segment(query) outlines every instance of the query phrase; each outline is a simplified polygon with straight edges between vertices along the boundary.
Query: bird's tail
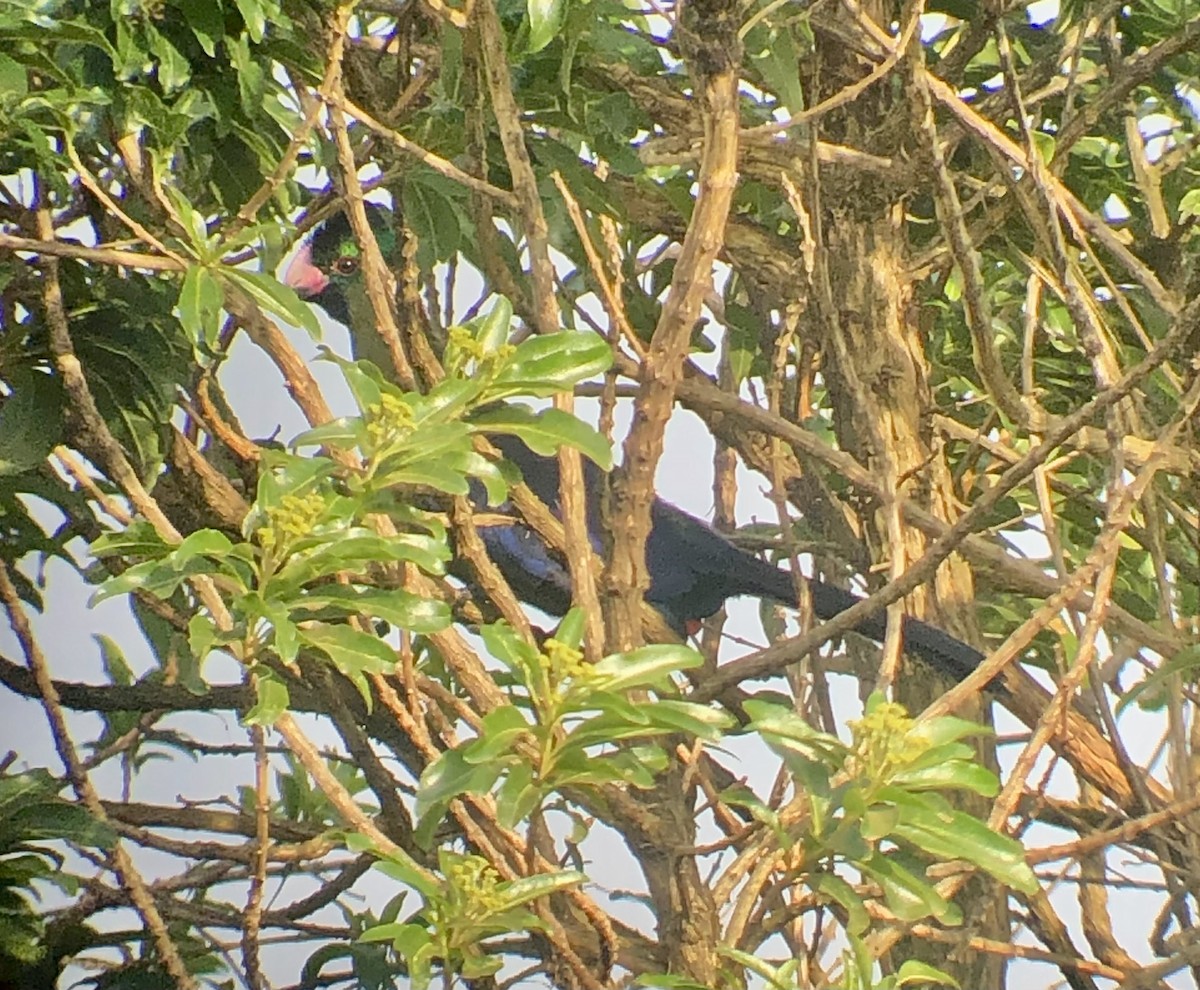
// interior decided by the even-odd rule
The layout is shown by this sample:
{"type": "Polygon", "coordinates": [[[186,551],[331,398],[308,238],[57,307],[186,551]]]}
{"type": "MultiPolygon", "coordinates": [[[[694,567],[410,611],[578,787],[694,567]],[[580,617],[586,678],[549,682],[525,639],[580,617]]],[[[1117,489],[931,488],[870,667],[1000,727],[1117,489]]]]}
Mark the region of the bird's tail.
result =
{"type": "MultiPolygon", "coordinates": [[[[904,649],[928,662],[942,673],[958,681],[965,679],[984,660],[984,654],[949,634],[917,618],[905,615],[902,625],[904,649]]],[[[809,581],[814,613],[823,620],[831,619],[863,600],[860,596],[821,581],[809,581]]],[[[886,616],[882,611],[862,621],[855,627],[855,631],[879,642],[883,641],[886,631],[886,616]]]]}
{"type": "Polygon", "coordinates": [[[756,597],[765,597],[795,608],[798,602],[795,580],[791,572],[766,561],[759,557],[747,554],[739,564],[739,583],[749,585],[732,593],[737,594],[750,594],[756,597]]]}

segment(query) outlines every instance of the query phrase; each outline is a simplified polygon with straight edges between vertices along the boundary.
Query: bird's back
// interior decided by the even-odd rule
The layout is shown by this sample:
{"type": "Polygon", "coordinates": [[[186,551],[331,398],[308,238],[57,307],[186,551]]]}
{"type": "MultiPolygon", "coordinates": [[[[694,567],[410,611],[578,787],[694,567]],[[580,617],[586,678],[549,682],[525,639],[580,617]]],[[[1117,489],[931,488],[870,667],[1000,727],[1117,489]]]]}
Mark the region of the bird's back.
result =
{"type": "MultiPolygon", "coordinates": [[[[716,613],[726,598],[747,595],[770,598],[787,603],[795,603],[796,595],[791,574],[738,548],[702,520],[656,497],[652,506],[652,529],[646,545],[646,564],[651,583],[645,598],[680,632],[693,622],[716,613]]],[[[521,471],[526,483],[540,499],[556,511],[559,503],[559,471],[557,458],[539,456],[515,437],[493,437],[493,442],[521,471]]],[[[604,531],[600,501],[604,475],[591,461],[583,462],[589,532],[597,544],[604,531]]]]}

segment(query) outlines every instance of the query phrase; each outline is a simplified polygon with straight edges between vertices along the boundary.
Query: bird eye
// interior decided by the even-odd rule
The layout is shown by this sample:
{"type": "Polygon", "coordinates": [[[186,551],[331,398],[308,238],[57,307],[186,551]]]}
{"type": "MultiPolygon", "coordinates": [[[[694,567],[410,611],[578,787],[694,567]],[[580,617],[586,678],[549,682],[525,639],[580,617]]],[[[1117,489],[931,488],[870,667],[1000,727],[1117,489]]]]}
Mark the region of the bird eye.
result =
{"type": "Polygon", "coordinates": [[[333,263],[332,268],[337,274],[344,275],[352,275],[358,270],[359,262],[357,258],[347,256],[336,259],[333,263]]]}

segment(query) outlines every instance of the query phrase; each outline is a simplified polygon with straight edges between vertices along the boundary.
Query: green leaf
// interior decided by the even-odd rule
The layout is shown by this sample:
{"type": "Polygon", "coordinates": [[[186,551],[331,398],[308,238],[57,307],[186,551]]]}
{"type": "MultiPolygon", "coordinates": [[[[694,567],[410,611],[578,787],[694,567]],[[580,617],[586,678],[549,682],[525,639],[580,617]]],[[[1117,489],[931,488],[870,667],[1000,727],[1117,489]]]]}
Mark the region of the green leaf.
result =
{"type": "Polygon", "coordinates": [[[302,643],[300,638],[298,625],[292,621],[286,608],[279,602],[262,603],[262,607],[258,609],[253,608],[257,601],[257,596],[244,598],[247,614],[253,614],[257,610],[265,620],[270,623],[272,634],[268,642],[278,655],[280,660],[286,664],[294,664],[302,643]]]}
{"type": "Polygon", "coordinates": [[[183,540],[169,557],[169,563],[177,570],[181,570],[192,560],[197,557],[221,558],[231,553],[233,545],[229,538],[218,530],[204,529],[190,534],[183,540]]]}
{"type": "Polygon", "coordinates": [[[905,960],[896,972],[895,987],[901,988],[911,984],[934,984],[958,988],[960,984],[948,974],[930,965],[918,960],[905,960]]]}
{"type": "Polygon", "coordinates": [[[249,40],[256,44],[261,43],[265,35],[267,20],[267,13],[261,0],[235,0],[236,5],[243,18],[249,40]]]}
{"type": "Polygon", "coordinates": [[[846,929],[853,935],[862,935],[870,925],[870,918],[862,898],[848,882],[832,873],[819,872],[810,875],[809,882],[814,892],[829,898],[842,907],[847,914],[846,929]]]}
{"type": "Polygon", "coordinates": [[[104,634],[93,634],[93,638],[100,647],[103,665],[110,682],[116,685],[128,686],[134,682],[134,676],[131,668],[119,644],[109,636],[104,634]]]}
{"type": "Polygon", "coordinates": [[[753,700],[745,702],[745,709],[752,719],[746,730],[761,733],[774,746],[798,752],[832,766],[841,767],[845,761],[847,750],[844,744],[836,737],[816,730],[795,712],[773,703],[753,700]]]}
{"type": "Polygon", "coordinates": [[[795,114],[804,109],[804,92],[797,66],[801,63],[802,55],[795,44],[788,25],[778,25],[768,22],[760,22],[745,37],[745,47],[749,62],[762,76],[763,80],[774,92],[779,104],[791,114],[795,114]]]}
{"type": "Polygon", "coordinates": [[[368,436],[362,419],[358,417],[345,417],[332,420],[298,434],[289,445],[294,449],[312,446],[323,446],[346,449],[362,445],[368,436]]]}
{"type": "Polygon", "coordinates": [[[269,274],[226,267],[221,269],[223,275],[249,296],[265,310],[281,317],[291,324],[307,331],[315,341],[321,338],[321,328],[313,308],[301,300],[293,288],[285,285],[269,274]]]}
{"type": "Polygon", "coordinates": [[[290,698],[286,685],[269,668],[255,668],[257,676],[255,681],[256,703],[246,714],[243,719],[244,724],[270,726],[288,709],[290,698]]]}
{"type": "Polygon", "coordinates": [[[498,465],[472,451],[467,454],[467,469],[471,476],[483,483],[486,493],[488,506],[499,506],[506,500],[508,492],[508,485],[503,472],[498,465]]]}
{"type": "Polygon", "coordinates": [[[1181,198],[1179,205],[1179,212],[1181,219],[1190,216],[1200,216],[1200,187],[1188,190],[1181,198]]]}
{"type": "Polygon", "coordinates": [[[5,855],[0,859],[0,889],[6,886],[25,886],[33,879],[46,876],[52,869],[52,862],[47,856],[28,854],[5,855]]]}
{"type": "Polygon", "coordinates": [[[28,80],[25,67],[7,55],[0,53],[0,102],[15,103],[25,98],[28,94],[28,80]]]}
{"type": "MultiPolygon", "coordinates": [[[[392,487],[401,485],[426,487],[452,495],[464,496],[469,493],[470,487],[464,472],[446,461],[422,460],[404,467],[381,469],[373,479],[374,485],[392,487]]],[[[464,462],[466,455],[464,451],[463,456],[464,462]]]]}
{"type": "Polygon", "coordinates": [[[633,720],[608,710],[604,702],[589,698],[604,714],[583,721],[571,730],[564,741],[564,745],[586,747],[623,739],[682,733],[714,743],[722,738],[722,731],[734,723],[726,713],[691,703],[669,700],[639,704],[636,708],[637,719],[633,720]]]}
{"type": "Polygon", "coordinates": [[[415,812],[417,820],[422,822],[436,810],[440,811],[453,798],[464,793],[488,793],[503,767],[496,763],[479,765],[467,763],[460,750],[448,750],[428,766],[422,774],[418,785],[415,812]]]}
{"type": "Polygon", "coordinates": [[[509,767],[506,778],[496,795],[497,815],[502,827],[513,829],[528,817],[538,805],[542,795],[541,789],[533,783],[533,771],[527,764],[518,763],[509,767]]]}
{"type": "Polygon", "coordinates": [[[1136,701],[1140,707],[1149,710],[1161,707],[1165,702],[1164,690],[1173,678],[1181,676],[1190,680],[1194,675],[1194,671],[1200,667],[1200,644],[1185,647],[1155,668],[1144,678],[1129,689],[1121,699],[1115,712],[1118,716],[1132,703],[1136,701]]]}
{"type": "Polygon", "coordinates": [[[626,690],[637,687],[672,686],[669,677],[670,673],[699,667],[704,663],[700,653],[689,647],[678,644],[655,644],[607,657],[593,665],[590,680],[596,687],[611,691],[626,690]]]}
{"type": "Polygon", "coordinates": [[[660,772],[665,765],[665,757],[660,748],[643,744],[634,749],[606,754],[603,760],[598,760],[580,750],[561,754],[553,775],[553,785],[558,789],[566,787],[600,786],[611,783],[620,783],[644,789],[654,786],[656,773],[660,772]]]}
{"type": "MultiPolygon", "coordinates": [[[[922,721],[917,730],[922,738],[928,741],[930,747],[940,747],[967,738],[992,735],[993,731],[990,727],[968,720],[950,716],[943,716],[934,719],[922,721]]],[[[973,752],[968,749],[964,751],[969,755],[973,752]]]]}
{"type": "Polygon", "coordinates": [[[212,239],[209,234],[207,223],[203,214],[189,200],[182,190],[174,186],[166,186],[166,192],[176,210],[180,215],[189,238],[189,245],[195,256],[203,262],[213,260],[212,239]]]}
{"type": "Polygon", "coordinates": [[[902,921],[915,922],[931,916],[946,924],[957,924],[961,915],[956,908],[939,895],[933,886],[921,880],[898,864],[895,858],[879,854],[875,854],[858,864],[865,874],[876,881],[882,887],[888,907],[902,921]]]}
{"type": "Polygon", "coordinates": [[[401,589],[359,589],[343,585],[307,591],[302,601],[296,603],[296,608],[315,609],[331,606],[343,608],[350,614],[362,614],[382,619],[397,628],[418,634],[439,632],[450,624],[451,614],[448,604],[439,600],[427,599],[401,589]]]}
{"type": "Polygon", "coordinates": [[[896,800],[903,816],[891,831],[893,837],[906,841],[941,860],[966,859],[1007,885],[1026,893],[1032,893],[1038,889],[1036,877],[1026,863],[1024,849],[1016,840],[998,833],[979,820],[956,810],[945,801],[933,795],[899,795],[896,788],[885,788],[879,797],[884,800],[896,800]]]}
{"type": "Polygon", "coordinates": [[[368,367],[368,371],[377,383],[380,396],[387,393],[409,407],[412,413],[414,428],[420,427],[423,434],[425,426],[446,426],[459,418],[460,414],[478,400],[480,389],[476,381],[450,378],[446,378],[424,394],[403,391],[383,379],[378,370],[368,367]]]}
{"type": "Polygon", "coordinates": [[[531,54],[539,52],[554,39],[561,26],[566,6],[565,0],[527,0],[527,13],[529,20],[530,30],[527,51],[531,54]]]}
{"type": "Polygon", "coordinates": [[[0,775],[0,818],[10,813],[10,809],[28,801],[54,795],[60,788],[60,784],[45,768],[39,768],[12,775],[0,775]]]}
{"type": "Polygon", "coordinates": [[[20,806],[5,822],[5,829],[20,836],[21,841],[52,840],[59,839],[83,845],[110,849],[115,844],[116,835],[110,827],[94,818],[85,808],[55,799],[20,806]]]}
{"type": "Polygon", "coordinates": [[[430,899],[439,895],[441,887],[437,877],[430,871],[418,863],[406,852],[398,847],[393,848],[386,852],[379,850],[369,838],[358,833],[347,835],[347,847],[354,852],[370,851],[380,858],[375,867],[387,875],[414,889],[424,898],[430,899]]]}
{"type": "Polygon", "coordinates": [[[218,640],[218,631],[216,625],[210,617],[201,613],[194,613],[188,621],[187,641],[192,652],[197,661],[203,661],[214,647],[218,640]]]}
{"type": "Polygon", "coordinates": [[[596,711],[604,713],[604,717],[617,721],[643,726],[649,724],[649,717],[646,712],[646,705],[627,696],[624,692],[600,690],[586,677],[576,681],[566,699],[568,708],[570,712],[596,711]]]}
{"type": "Polygon", "coordinates": [[[185,0],[177,6],[207,57],[211,59],[216,57],[216,45],[224,37],[225,27],[220,5],[216,3],[195,3],[185,0]]]}
{"type": "MultiPolygon", "coordinates": [[[[584,750],[592,746],[613,744],[627,739],[644,738],[665,734],[672,731],[664,727],[641,723],[629,722],[607,715],[601,715],[583,721],[573,728],[561,745],[560,749],[563,754],[572,749],[584,750]]],[[[560,760],[558,767],[560,771],[564,765],[560,760]]]]}
{"type": "Polygon", "coordinates": [[[1032,130],[1030,134],[1035,150],[1044,163],[1050,163],[1054,157],[1056,146],[1056,140],[1052,135],[1039,130],[1032,130]]]}
{"type": "MultiPolygon", "coordinates": [[[[431,982],[431,965],[435,947],[430,934],[424,926],[413,924],[392,923],[369,929],[360,937],[364,940],[377,941],[386,939],[391,942],[396,953],[407,963],[408,973],[407,986],[412,990],[426,990],[431,982]]],[[[382,980],[378,985],[384,985],[382,980]]]]}
{"type": "Polygon", "coordinates": [[[220,327],[219,320],[224,301],[221,286],[208,267],[196,264],[189,267],[182,285],[178,302],[180,321],[192,340],[196,342],[204,341],[211,347],[216,347],[220,327]]]}
{"type": "Polygon", "coordinates": [[[531,901],[583,883],[587,879],[584,873],[573,870],[566,870],[558,872],[538,874],[500,885],[498,891],[500,903],[507,907],[514,907],[525,904],[531,901]]]}
{"type": "Polygon", "coordinates": [[[481,432],[516,435],[537,453],[552,457],[564,445],[576,448],[604,471],[612,470],[612,445],[602,434],[573,415],[557,409],[547,409],[535,412],[521,405],[503,405],[487,409],[472,416],[470,424],[481,432]]]}
{"type": "Polygon", "coordinates": [[[505,622],[501,621],[481,628],[480,635],[490,654],[514,672],[520,672],[540,665],[540,657],[537,650],[523,639],[505,622]]]}
{"type": "MultiPolygon", "coordinates": [[[[997,777],[987,768],[963,759],[955,759],[898,772],[891,777],[891,782],[908,790],[933,790],[952,789],[969,791],[988,797],[994,796],[998,791],[997,777]]],[[[935,754],[942,753],[942,748],[930,751],[935,754]]]]}
{"type": "Polygon", "coordinates": [[[503,296],[497,296],[490,312],[480,320],[475,328],[475,335],[483,355],[490,356],[498,352],[508,339],[510,334],[513,311],[511,302],[503,296]]]}
{"type": "Polygon", "coordinates": [[[396,651],[377,636],[357,630],[347,625],[332,625],[321,624],[306,626],[298,631],[303,641],[325,653],[342,673],[353,678],[360,674],[390,672],[396,664],[396,651]]]}
{"type": "Polygon", "coordinates": [[[42,463],[63,437],[63,394],[60,379],[39,372],[20,370],[8,376],[7,384],[11,391],[7,398],[0,399],[0,476],[21,474],[42,463]]]}
{"type": "Polygon", "coordinates": [[[570,609],[560,622],[554,633],[554,637],[558,642],[571,649],[577,650],[581,648],[586,625],[586,614],[583,609],[577,607],[570,609]]]}
{"type": "Polygon", "coordinates": [[[469,983],[492,975],[500,970],[504,964],[504,960],[498,955],[484,954],[486,955],[469,955],[463,959],[459,971],[464,980],[469,983]]]}
{"type": "Polygon", "coordinates": [[[672,731],[660,726],[647,726],[603,718],[587,719],[564,739],[559,749],[557,762],[554,766],[553,781],[560,785],[564,779],[580,780],[584,779],[595,780],[592,775],[597,772],[609,774],[613,767],[599,768],[587,762],[575,764],[575,769],[569,769],[578,752],[584,761],[595,760],[596,756],[585,751],[594,746],[611,746],[629,739],[647,740],[659,736],[665,736],[672,731]]]}
{"type": "Polygon", "coordinates": [[[143,28],[149,41],[150,50],[157,57],[157,76],[164,93],[169,94],[187,85],[191,77],[190,64],[171,41],[147,22],[143,22],[143,28]]]}
{"type": "Polygon", "coordinates": [[[777,967],[746,952],[728,946],[718,945],[717,950],[721,956],[734,962],[762,978],[766,983],[768,990],[788,990],[800,984],[793,978],[789,978],[794,970],[797,960],[790,960],[777,967]]]}
{"type": "Polygon", "coordinates": [[[341,570],[387,562],[412,562],[428,573],[437,574],[444,572],[444,561],[450,557],[448,548],[440,541],[418,534],[399,534],[386,538],[357,528],[347,533],[339,534],[335,542],[308,556],[299,556],[291,558],[277,576],[280,581],[298,583],[341,570]]]}
{"type": "Polygon", "coordinates": [[[860,828],[862,837],[869,842],[875,842],[892,834],[900,818],[900,810],[890,805],[877,805],[864,809],[860,805],[852,810],[851,801],[846,801],[846,807],[849,814],[861,816],[861,824],[860,828]]]}
{"type": "Polygon", "coordinates": [[[289,494],[300,495],[319,487],[327,478],[335,473],[335,466],[330,459],[318,456],[301,457],[266,448],[263,452],[264,470],[260,472],[256,495],[255,509],[260,513],[265,510],[278,508],[283,497],[289,494]]]}
{"type": "Polygon", "coordinates": [[[556,333],[535,336],[523,341],[505,363],[486,390],[487,398],[498,399],[518,395],[548,396],[569,390],[577,383],[607,371],[612,362],[612,352],[609,343],[594,333],[564,331],[556,333]]]}
{"type": "Polygon", "coordinates": [[[383,390],[383,380],[378,368],[368,361],[347,361],[332,353],[328,348],[323,345],[321,359],[335,362],[342,373],[346,383],[353,395],[360,414],[366,414],[369,409],[380,406],[383,390]]]}
{"type": "Polygon", "coordinates": [[[665,699],[641,706],[650,723],[660,729],[684,733],[690,736],[712,742],[720,740],[725,730],[736,724],[736,720],[728,713],[715,708],[690,702],[671,699],[665,699]]]}
{"type": "Polygon", "coordinates": [[[469,764],[478,764],[498,759],[508,754],[517,740],[529,734],[532,728],[520,710],[512,705],[502,705],[486,715],[481,722],[478,738],[463,748],[463,760],[469,764]]]}
{"type": "Polygon", "coordinates": [[[368,942],[393,941],[407,936],[412,929],[416,929],[427,939],[428,935],[425,929],[421,926],[398,923],[389,923],[368,927],[359,937],[359,941],[368,942]]]}
{"type": "Polygon", "coordinates": [[[402,206],[406,224],[410,225],[418,240],[418,265],[424,270],[454,257],[464,244],[463,226],[460,222],[461,208],[454,198],[442,187],[436,174],[432,176],[419,172],[405,182],[402,191],[402,206]]]}
{"type": "MultiPolygon", "coordinates": [[[[188,569],[176,569],[167,562],[152,560],[132,566],[119,575],[106,581],[94,594],[89,604],[94,605],[109,598],[138,590],[142,590],[160,597],[169,597],[183,582],[188,575],[188,569]]],[[[199,573],[206,569],[201,565],[193,569],[199,573]]]]}
{"type": "Polygon", "coordinates": [[[470,427],[460,422],[437,422],[435,417],[429,416],[424,423],[417,424],[400,439],[375,445],[379,449],[386,449],[393,452],[384,460],[380,470],[385,470],[394,465],[413,465],[422,466],[425,462],[447,460],[447,465],[464,472],[470,449],[470,427]]]}

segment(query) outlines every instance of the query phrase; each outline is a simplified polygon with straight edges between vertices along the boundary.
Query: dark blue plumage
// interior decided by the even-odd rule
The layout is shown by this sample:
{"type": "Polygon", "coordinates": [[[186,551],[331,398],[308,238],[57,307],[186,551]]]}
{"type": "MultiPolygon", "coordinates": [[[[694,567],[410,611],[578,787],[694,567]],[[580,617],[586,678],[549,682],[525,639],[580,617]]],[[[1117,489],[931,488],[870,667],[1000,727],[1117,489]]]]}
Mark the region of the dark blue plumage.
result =
{"type": "MultiPolygon", "coordinates": [[[[701,520],[657,498],[651,509],[652,528],[646,544],[646,564],[651,583],[645,597],[681,636],[718,610],[726,599],[746,595],[795,605],[797,598],[792,574],[740,549],[701,520]]],[[[482,526],[479,531],[490,556],[519,599],[557,616],[565,613],[571,603],[571,584],[568,566],[530,529],[515,517],[512,524],[482,526]]],[[[344,215],[330,220],[292,262],[285,277],[288,285],[344,322],[357,312],[370,313],[368,305],[356,306],[351,293],[362,292],[357,268],[358,250],[344,215]]],[[[917,618],[903,618],[904,647],[954,679],[964,679],[984,658],[979,651],[917,618]]],[[[520,470],[527,485],[553,511],[560,501],[558,459],[537,455],[518,439],[503,434],[492,439],[504,456],[520,470]]],[[[862,600],[859,596],[818,580],[808,582],[814,611],[820,619],[830,619],[862,600]]],[[[597,550],[603,547],[604,524],[601,514],[602,473],[593,463],[584,461],[588,531],[597,550]]],[[[886,629],[886,616],[881,612],[856,625],[856,632],[881,641],[886,629]]],[[[376,209],[371,224],[386,227],[386,217],[376,209]]]]}
{"type": "MultiPolygon", "coordinates": [[[[651,529],[645,549],[646,565],[651,581],[645,599],[659,610],[670,625],[682,634],[698,621],[716,613],[727,598],[748,595],[795,603],[796,596],[791,574],[741,550],[702,521],[658,498],[651,507],[651,529]]],[[[527,484],[543,502],[555,509],[559,499],[558,460],[539,456],[513,437],[498,437],[495,442],[507,459],[520,468],[527,484]]],[[[599,495],[604,481],[597,466],[585,461],[584,472],[588,496],[588,529],[597,545],[604,530],[599,495]]]]}
{"type": "MultiPolygon", "coordinates": [[[[739,548],[701,520],[656,497],[651,510],[652,528],[646,544],[646,566],[651,579],[646,598],[681,636],[718,611],[727,598],[745,596],[766,598],[792,605],[798,602],[793,574],[739,548]]],[[[520,598],[552,614],[563,614],[571,604],[570,572],[533,532],[518,524],[513,527],[489,527],[484,533],[490,555],[520,598]]],[[[906,615],[902,624],[904,647],[957,681],[967,677],[983,659],[982,653],[928,623],[906,615]]],[[[554,511],[559,504],[559,472],[557,460],[534,453],[519,440],[506,436],[492,439],[507,459],[519,468],[528,487],[554,511]]],[[[816,579],[808,582],[814,614],[821,619],[829,620],[862,600],[861,596],[816,579]]],[[[600,547],[604,524],[600,512],[601,471],[585,460],[584,471],[587,494],[587,522],[594,546],[600,547]]],[[[886,615],[881,612],[859,623],[854,631],[881,642],[886,632],[886,615]]]]}

